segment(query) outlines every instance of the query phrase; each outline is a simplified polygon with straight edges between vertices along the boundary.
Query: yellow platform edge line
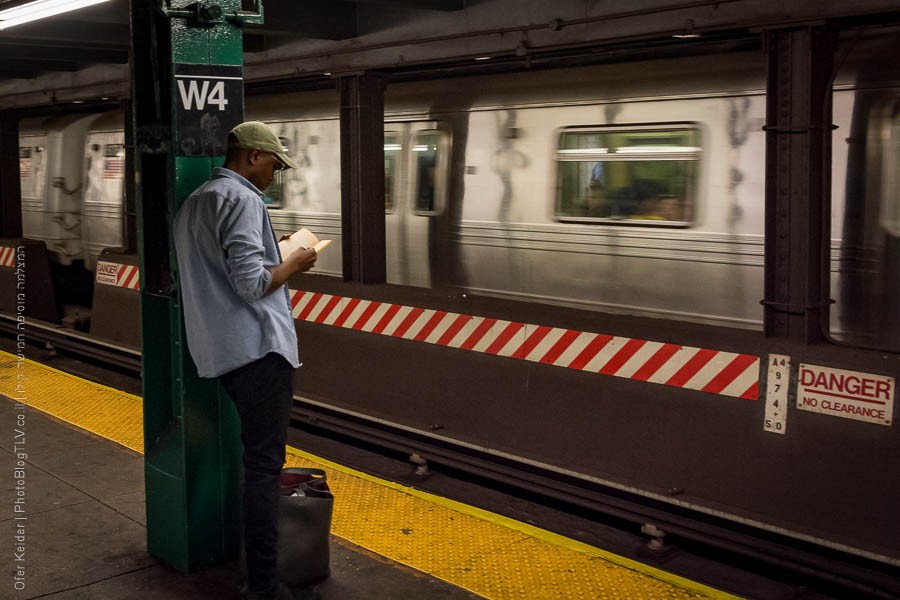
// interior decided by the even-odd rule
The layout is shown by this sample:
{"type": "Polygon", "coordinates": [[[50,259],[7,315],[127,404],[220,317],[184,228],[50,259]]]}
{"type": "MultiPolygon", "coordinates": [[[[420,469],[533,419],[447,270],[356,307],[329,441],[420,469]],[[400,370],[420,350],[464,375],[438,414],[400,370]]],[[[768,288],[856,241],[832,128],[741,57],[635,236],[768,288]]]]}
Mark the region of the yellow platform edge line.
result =
{"type": "MultiPolygon", "coordinates": [[[[97,389],[126,398],[133,401],[143,404],[142,397],[90,380],[63,371],[31,359],[25,358],[24,362],[32,367],[36,367],[75,382],[82,385],[89,385],[97,389]]],[[[15,402],[24,404],[30,408],[49,415],[58,420],[72,425],[115,443],[130,450],[143,454],[143,444],[139,447],[118,439],[109,438],[104,434],[89,428],[82,422],[59,413],[54,413],[29,403],[28,398],[16,398],[12,396],[6,396],[15,402]]],[[[19,356],[0,349],[0,357],[19,360],[19,356]]],[[[141,424],[141,433],[144,428],[141,424]]]]}
{"type": "MultiPolygon", "coordinates": [[[[142,397],[81,377],[66,372],[36,361],[31,359],[25,358],[25,362],[42,368],[64,377],[81,383],[85,383],[106,391],[126,397],[133,400],[136,400],[142,403],[143,401],[142,397]]],[[[19,356],[0,350],[0,356],[6,356],[18,360],[19,356]]]]}
{"type": "MultiPolygon", "coordinates": [[[[341,535],[337,534],[332,531],[330,535],[340,539],[354,546],[365,549],[367,551],[386,558],[393,562],[418,572],[424,572],[421,568],[407,561],[392,556],[388,556],[383,553],[360,542],[341,535]]],[[[457,580],[432,572],[426,572],[428,577],[445,582],[455,587],[469,592],[478,597],[486,600],[490,600],[490,596],[486,596],[482,593],[457,580]]]]}
{"type": "MultiPolygon", "coordinates": [[[[706,596],[714,600],[743,600],[739,597],[656,568],[508,517],[422,491],[412,487],[379,478],[320,457],[288,445],[286,451],[296,457],[306,459],[351,476],[416,497],[432,504],[522,533],[545,543],[593,557],[600,558],[616,565],[706,596]]],[[[25,357],[27,363],[81,384],[85,384],[133,400],[143,402],[141,397],[121,390],[79,377],[25,357]]],[[[37,407],[30,406],[35,410],[48,414],[62,421],[87,430],[81,423],[57,415],[37,407]]],[[[18,360],[17,355],[0,350],[0,356],[18,360]]],[[[355,541],[342,536],[336,536],[356,545],[361,545],[355,541]]],[[[459,582],[437,577],[462,588],[459,582]]],[[[27,399],[9,397],[14,401],[28,403],[27,399]]],[[[106,438],[127,448],[134,449],[114,439],[106,438]]],[[[388,557],[400,563],[406,564],[394,558],[388,557]]],[[[144,449],[136,449],[142,454],[144,449]]],[[[469,591],[480,595],[476,590],[469,591]]]]}
{"type": "Polygon", "coordinates": [[[442,507],[511,529],[550,544],[593,557],[601,558],[616,565],[686,589],[700,593],[714,600],[742,600],[740,597],[630,559],[526,523],[450,499],[434,495],[415,488],[380,478],[348,467],[289,446],[287,451],[296,456],[317,462],[330,468],[419,498],[442,507]]]}

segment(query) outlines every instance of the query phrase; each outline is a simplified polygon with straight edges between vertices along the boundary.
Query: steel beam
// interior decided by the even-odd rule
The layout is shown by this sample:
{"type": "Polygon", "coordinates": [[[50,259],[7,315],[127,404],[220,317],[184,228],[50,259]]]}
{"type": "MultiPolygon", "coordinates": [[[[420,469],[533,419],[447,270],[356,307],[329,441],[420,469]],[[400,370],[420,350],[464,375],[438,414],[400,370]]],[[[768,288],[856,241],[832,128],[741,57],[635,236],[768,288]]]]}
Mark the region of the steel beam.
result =
{"type": "Polygon", "coordinates": [[[376,75],[364,74],[343,77],[339,80],[340,102],[343,275],[344,280],[365,283],[384,283],[386,278],[384,199],[384,81],[376,75]]]}
{"type": "Polygon", "coordinates": [[[22,236],[21,197],[19,169],[19,146],[18,142],[19,132],[19,117],[18,113],[11,111],[0,112],[0,238],[18,238],[22,236]]]}
{"type": "Polygon", "coordinates": [[[8,64],[16,64],[15,61],[30,60],[66,61],[76,63],[98,62],[124,64],[128,62],[129,53],[126,47],[115,47],[99,43],[95,46],[68,44],[63,43],[55,44],[41,44],[29,43],[23,40],[19,41],[12,39],[1,39],[0,44],[0,60],[8,64]]]}
{"type": "Polygon", "coordinates": [[[341,40],[359,36],[357,13],[355,5],[345,2],[333,0],[305,0],[301,3],[290,2],[267,3],[265,10],[265,24],[251,25],[245,28],[245,34],[280,36],[294,39],[301,38],[341,40]]]}
{"type": "MultiPolygon", "coordinates": [[[[138,242],[137,233],[136,183],[134,177],[126,176],[124,180],[124,232],[125,236],[124,247],[124,254],[138,254],[137,246],[138,242]]],[[[135,172],[135,130],[133,104],[129,98],[121,101],[120,105],[125,116],[124,131],[125,153],[125,174],[131,174],[135,172]]]]}
{"type": "Polygon", "coordinates": [[[357,3],[367,4],[377,4],[390,6],[400,8],[406,8],[421,9],[441,11],[453,11],[465,9],[465,0],[351,0],[357,3]]]}
{"type": "Polygon", "coordinates": [[[768,31],[766,35],[769,68],[767,85],[765,270],[764,327],[767,337],[782,338],[803,343],[814,343],[823,340],[828,329],[829,283],[831,123],[832,105],[831,85],[835,36],[825,25],[768,31]]]}

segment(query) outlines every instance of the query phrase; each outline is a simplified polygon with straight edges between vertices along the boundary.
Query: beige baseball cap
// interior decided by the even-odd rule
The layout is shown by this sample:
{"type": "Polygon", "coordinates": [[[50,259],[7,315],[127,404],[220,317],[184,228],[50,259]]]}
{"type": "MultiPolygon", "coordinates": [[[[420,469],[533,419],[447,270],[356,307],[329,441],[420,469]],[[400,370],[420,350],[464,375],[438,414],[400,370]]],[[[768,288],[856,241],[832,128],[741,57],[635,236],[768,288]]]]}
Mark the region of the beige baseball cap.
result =
{"type": "Polygon", "coordinates": [[[277,135],[264,123],[260,121],[246,121],[233,128],[231,132],[235,137],[241,148],[256,149],[274,153],[287,168],[297,168],[297,164],[289,157],[287,148],[283,147],[277,135]]]}

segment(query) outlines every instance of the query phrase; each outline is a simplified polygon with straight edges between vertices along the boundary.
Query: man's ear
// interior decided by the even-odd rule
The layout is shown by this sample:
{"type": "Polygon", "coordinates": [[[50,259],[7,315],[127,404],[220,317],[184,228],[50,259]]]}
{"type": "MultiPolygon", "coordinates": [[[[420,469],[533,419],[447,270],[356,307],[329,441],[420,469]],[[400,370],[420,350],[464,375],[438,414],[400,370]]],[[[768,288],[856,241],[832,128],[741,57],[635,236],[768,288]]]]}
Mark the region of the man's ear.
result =
{"type": "Polygon", "coordinates": [[[252,149],[248,151],[247,157],[248,163],[253,166],[257,164],[261,158],[262,154],[262,151],[258,149],[252,149]]]}

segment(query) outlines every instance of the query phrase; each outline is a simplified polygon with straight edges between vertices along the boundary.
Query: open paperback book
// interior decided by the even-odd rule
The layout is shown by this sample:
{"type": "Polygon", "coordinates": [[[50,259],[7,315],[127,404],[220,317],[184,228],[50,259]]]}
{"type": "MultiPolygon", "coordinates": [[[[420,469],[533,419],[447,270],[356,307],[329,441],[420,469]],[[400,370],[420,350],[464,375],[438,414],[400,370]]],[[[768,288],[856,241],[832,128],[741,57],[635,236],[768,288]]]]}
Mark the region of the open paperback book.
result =
{"type": "Polygon", "coordinates": [[[331,243],[333,240],[320,240],[311,232],[307,228],[303,228],[278,242],[279,247],[282,257],[285,258],[298,249],[303,248],[313,248],[317,254],[331,243]]]}

